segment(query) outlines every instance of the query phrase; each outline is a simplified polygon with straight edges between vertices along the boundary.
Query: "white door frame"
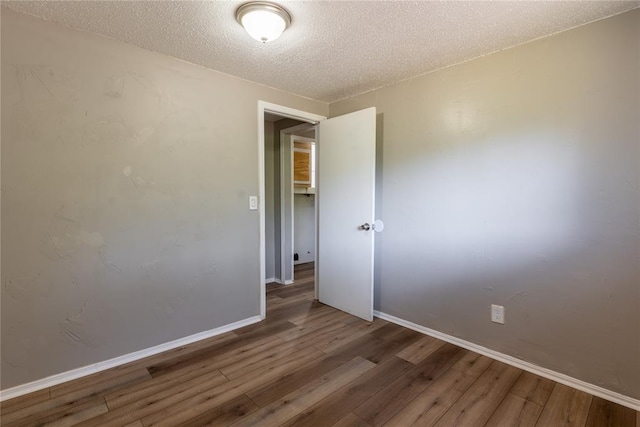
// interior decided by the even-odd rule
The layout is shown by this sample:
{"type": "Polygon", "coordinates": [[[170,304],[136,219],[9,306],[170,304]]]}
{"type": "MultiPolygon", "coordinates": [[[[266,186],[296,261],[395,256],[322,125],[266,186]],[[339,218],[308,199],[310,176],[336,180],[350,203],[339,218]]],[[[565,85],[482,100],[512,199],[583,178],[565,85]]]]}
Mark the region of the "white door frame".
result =
{"type": "Polygon", "coordinates": [[[266,259],[265,216],[265,155],[264,120],[265,112],[273,113],[281,116],[295,119],[315,124],[327,118],[327,117],[270,103],[263,101],[258,101],[258,163],[259,185],[259,258],[260,315],[261,319],[266,319],[266,259]]]}

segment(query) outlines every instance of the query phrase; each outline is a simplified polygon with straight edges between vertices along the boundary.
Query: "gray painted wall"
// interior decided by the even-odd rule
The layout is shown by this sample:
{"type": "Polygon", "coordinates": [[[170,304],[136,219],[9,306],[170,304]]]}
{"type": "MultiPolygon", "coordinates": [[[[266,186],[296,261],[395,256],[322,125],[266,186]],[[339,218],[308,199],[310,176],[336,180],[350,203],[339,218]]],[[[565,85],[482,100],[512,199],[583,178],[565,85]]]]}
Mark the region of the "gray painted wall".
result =
{"type": "Polygon", "coordinates": [[[381,239],[380,274],[375,303],[378,310],[640,399],[640,10],[628,13],[330,105],[331,117],[374,105],[383,116],[381,217],[387,225],[381,239]],[[490,323],[489,308],[492,302],[506,306],[506,325],[490,323]]]}
{"type": "Polygon", "coordinates": [[[315,258],[315,195],[311,195],[295,194],[294,199],[294,253],[299,253],[299,259],[296,263],[314,262],[315,258]]]}
{"type": "Polygon", "coordinates": [[[2,225],[2,385],[4,389],[259,315],[259,257],[258,212],[248,210],[248,195],[258,195],[257,100],[263,100],[327,116],[328,106],[104,38],[2,9],[2,225]]]}

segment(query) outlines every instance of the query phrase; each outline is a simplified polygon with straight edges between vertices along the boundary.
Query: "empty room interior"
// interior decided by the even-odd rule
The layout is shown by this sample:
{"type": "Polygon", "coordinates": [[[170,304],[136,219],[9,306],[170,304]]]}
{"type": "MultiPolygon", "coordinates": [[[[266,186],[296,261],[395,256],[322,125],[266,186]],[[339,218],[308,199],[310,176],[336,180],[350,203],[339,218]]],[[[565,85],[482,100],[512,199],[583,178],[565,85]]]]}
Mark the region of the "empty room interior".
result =
{"type": "Polygon", "coordinates": [[[413,426],[640,426],[640,1],[304,1],[248,2],[231,1],[1,1],[1,308],[0,425],[5,426],[413,426]]]}

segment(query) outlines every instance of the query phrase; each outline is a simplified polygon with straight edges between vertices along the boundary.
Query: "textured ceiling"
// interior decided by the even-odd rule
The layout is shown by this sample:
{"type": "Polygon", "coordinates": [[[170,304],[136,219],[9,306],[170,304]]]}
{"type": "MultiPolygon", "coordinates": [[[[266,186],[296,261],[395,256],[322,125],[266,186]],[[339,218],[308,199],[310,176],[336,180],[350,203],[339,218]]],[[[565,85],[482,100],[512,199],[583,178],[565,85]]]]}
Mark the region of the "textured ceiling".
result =
{"type": "Polygon", "coordinates": [[[292,25],[279,40],[263,45],[250,38],[235,20],[234,14],[241,1],[2,1],[4,6],[79,29],[96,33],[236,76],[324,102],[332,102],[444,67],[638,7],[640,2],[576,1],[510,1],[504,2],[460,1],[279,1],[293,16],[292,25]]]}

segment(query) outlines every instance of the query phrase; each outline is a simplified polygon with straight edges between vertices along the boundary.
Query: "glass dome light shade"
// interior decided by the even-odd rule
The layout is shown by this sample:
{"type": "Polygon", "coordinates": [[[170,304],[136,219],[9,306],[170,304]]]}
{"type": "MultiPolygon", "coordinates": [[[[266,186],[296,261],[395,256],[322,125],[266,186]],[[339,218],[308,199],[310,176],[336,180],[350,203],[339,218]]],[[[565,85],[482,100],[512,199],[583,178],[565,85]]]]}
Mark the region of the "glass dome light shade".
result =
{"type": "Polygon", "coordinates": [[[253,38],[264,43],[274,40],[279,37],[288,26],[291,21],[290,15],[282,8],[274,4],[263,2],[253,2],[242,5],[237,11],[236,16],[237,20],[253,38]]]}

